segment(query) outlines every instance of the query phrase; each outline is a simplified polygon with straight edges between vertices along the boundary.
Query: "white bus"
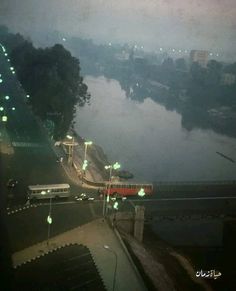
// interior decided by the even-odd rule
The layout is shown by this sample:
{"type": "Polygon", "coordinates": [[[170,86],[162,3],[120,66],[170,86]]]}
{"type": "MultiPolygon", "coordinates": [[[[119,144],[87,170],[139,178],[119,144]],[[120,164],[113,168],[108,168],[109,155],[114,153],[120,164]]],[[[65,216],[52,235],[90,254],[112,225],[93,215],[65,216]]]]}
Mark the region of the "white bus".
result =
{"type": "Polygon", "coordinates": [[[68,184],[53,184],[49,185],[34,185],[28,186],[28,200],[42,199],[59,198],[66,198],[70,196],[70,185],[68,184]]]}

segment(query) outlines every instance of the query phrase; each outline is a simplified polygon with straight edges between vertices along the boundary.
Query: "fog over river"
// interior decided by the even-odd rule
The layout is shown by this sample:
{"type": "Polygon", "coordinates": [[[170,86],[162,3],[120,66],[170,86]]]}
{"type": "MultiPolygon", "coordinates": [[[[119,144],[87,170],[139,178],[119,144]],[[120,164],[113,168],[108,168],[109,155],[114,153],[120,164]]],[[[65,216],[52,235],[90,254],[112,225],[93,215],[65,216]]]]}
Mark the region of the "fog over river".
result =
{"type": "Polygon", "coordinates": [[[236,179],[236,163],[233,163],[215,153],[217,152],[223,153],[236,161],[236,139],[215,133],[211,130],[196,129],[189,131],[181,127],[181,115],[173,111],[167,111],[164,106],[159,104],[148,98],[144,99],[143,103],[131,100],[126,97],[125,91],[122,90],[118,81],[114,80],[109,80],[104,77],[98,77],[86,76],[84,80],[87,85],[91,94],[91,104],[77,109],[76,123],[75,127],[78,133],[87,140],[91,140],[102,147],[110,162],[118,161],[122,165],[122,169],[131,171],[137,179],[148,182],[157,181],[221,180],[225,180],[236,179]]]}

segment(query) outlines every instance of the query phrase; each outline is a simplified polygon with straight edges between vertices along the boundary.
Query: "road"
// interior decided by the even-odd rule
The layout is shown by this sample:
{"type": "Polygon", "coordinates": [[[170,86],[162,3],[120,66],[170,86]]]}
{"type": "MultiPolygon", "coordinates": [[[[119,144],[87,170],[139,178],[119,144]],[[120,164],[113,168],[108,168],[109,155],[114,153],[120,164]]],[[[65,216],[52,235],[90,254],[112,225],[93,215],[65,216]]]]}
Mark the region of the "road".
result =
{"type": "Polygon", "coordinates": [[[1,123],[1,131],[2,141],[9,149],[9,154],[2,154],[1,163],[3,187],[0,189],[4,196],[13,196],[12,204],[19,204],[26,200],[26,191],[28,185],[43,184],[70,183],[72,187],[72,192],[77,192],[81,189],[74,186],[72,182],[67,177],[60,163],[57,163],[57,158],[48,141],[47,138],[40,128],[33,114],[26,103],[26,94],[22,89],[15,75],[12,75],[9,68],[9,64],[1,53],[0,56],[0,62],[3,81],[1,85],[1,101],[4,106],[5,113],[8,117],[6,124],[1,123]],[[19,181],[17,187],[10,192],[5,186],[9,178],[13,178],[19,181]],[[9,96],[9,101],[4,98],[5,96],[9,96]],[[11,110],[13,106],[16,110],[11,110]]]}

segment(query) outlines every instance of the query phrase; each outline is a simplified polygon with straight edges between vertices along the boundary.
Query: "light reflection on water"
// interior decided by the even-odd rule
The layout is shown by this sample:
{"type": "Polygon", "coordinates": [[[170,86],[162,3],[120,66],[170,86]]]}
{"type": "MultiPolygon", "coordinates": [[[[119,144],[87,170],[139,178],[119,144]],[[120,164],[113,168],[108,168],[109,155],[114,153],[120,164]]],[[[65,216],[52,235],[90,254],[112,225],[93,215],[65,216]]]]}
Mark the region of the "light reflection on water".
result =
{"type": "Polygon", "coordinates": [[[138,103],[126,98],[125,93],[116,80],[108,80],[103,77],[96,77],[86,76],[85,81],[91,94],[91,105],[79,108],[76,120],[76,129],[80,135],[102,146],[110,161],[119,161],[122,165],[123,169],[129,170],[134,174],[136,179],[141,179],[145,181],[172,180],[227,180],[236,178],[236,164],[230,162],[217,155],[216,151],[223,153],[236,160],[236,139],[217,134],[210,130],[203,130],[199,129],[189,132],[181,127],[181,115],[173,111],[168,111],[162,106],[148,98],[142,103],[138,103]]]}

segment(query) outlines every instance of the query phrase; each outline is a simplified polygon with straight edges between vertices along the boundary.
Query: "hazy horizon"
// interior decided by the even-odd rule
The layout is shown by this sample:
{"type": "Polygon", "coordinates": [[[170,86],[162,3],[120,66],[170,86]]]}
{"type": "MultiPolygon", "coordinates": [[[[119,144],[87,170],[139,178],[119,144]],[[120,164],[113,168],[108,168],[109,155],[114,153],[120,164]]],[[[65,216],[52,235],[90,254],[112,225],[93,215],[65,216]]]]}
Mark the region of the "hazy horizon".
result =
{"type": "Polygon", "coordinates": [[[148,50],[153,50],[161,47],[165,48],[170,47],[182,49],[203,49],[220,53],[233,53],[236,49],[236,3],[232,0],[223,1],[219,0],[193,1],[182,0],[181,3],[177,0],[148,0],[144,1],[136,0],[121,0],[119,3],[113,0],[98,0],[94,4],[92,0],[57,0],[45,1],[23,0],[19,2],[12,0],[1,0],[0,17],[0,24],[4,24],[8,26],[11,31],[21,33],[26,36],[30,36],[32,40],[48,34],[54,31],[59,31],[68,36],[76,36],[84,38],[91,38],[97,42],[136,43],[143,46],[148,50]]]}

